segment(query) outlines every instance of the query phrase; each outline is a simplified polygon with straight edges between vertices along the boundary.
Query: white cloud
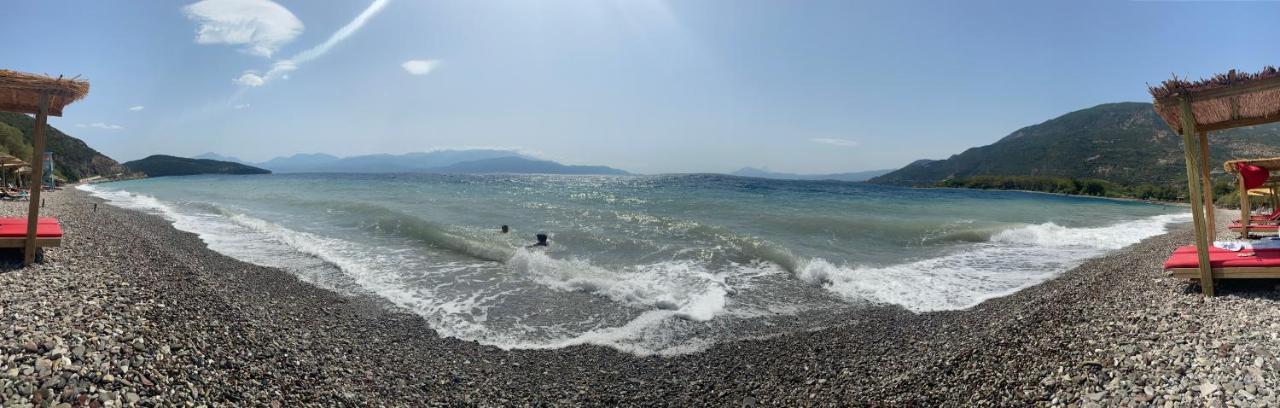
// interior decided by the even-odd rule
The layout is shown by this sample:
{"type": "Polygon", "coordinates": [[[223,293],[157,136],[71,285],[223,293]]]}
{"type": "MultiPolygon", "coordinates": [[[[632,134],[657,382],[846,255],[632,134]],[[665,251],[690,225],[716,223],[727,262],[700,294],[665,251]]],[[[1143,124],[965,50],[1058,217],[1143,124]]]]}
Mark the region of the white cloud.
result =
{"type": "Polygon", "coordinates": [[[269,58],[281,46],[295,39],[304,29],[302,22],[286,8],[269,0],[203,0],[184,7],[183,12],[190,19],[199,23],[196,35],[196,42],[200,44],[219,44],[242,45],[245,53],[269,58]]]}
{"type": "Polygon", "coordinates": [[[145,107],[141,105],[137,105],[128,108],[129,111],[142,111],[145,107]]]}
{"type": "Polygon", "coordinates": [[[101,122],[96,122],[89,124],[77,124],[76,127],[83,128],[95,128],[107,130],[120,130],[125,128],[119,125],[113,124],[109,124],[101,122]]]}
{"type": "Polygon", "coordinates": [[[302,64],[323,56],[339,43],[357,32],[374,16],[383,10],[390,0],[374,0],[369,6],[350,22],[336,31],[325,42],[303,51],[287,59],[276,61],[269,70],[260,75],[255,71],[245,71],[236,82],[244,86],[253,87],[261,86],[277,78],[288,79],[288,72],[296,70],[302,64]]]}
{"type": "Polygon", "coordinates": [[[251,71],[247,71],[239,77],[233,80],[233,82],[243,86],[252,87],[257,87],[265,84],[266,82],[264,78],[251,71]]]}
{"type": "Polygon", "coordinates": [[[426,75],[433,71],[439,64],[439,60],[410,60],[401,64],[401,67],[407,72],[412,75],[426,75]]]}
{"type": "Polygon", "coordinates": [[[234,105],[233,108],[234,109],[238,110],[243,109],[250,107],[250,105],[248,104],[236,104],[238,105],[234,105]]]}
{"type": "Polygon", "coordinates": [[[824,144],[843,147],[855,147],[859,145],[859,142],[845,139],[831,138],[812,138],[808,140],[815,143],[824,144]]]}

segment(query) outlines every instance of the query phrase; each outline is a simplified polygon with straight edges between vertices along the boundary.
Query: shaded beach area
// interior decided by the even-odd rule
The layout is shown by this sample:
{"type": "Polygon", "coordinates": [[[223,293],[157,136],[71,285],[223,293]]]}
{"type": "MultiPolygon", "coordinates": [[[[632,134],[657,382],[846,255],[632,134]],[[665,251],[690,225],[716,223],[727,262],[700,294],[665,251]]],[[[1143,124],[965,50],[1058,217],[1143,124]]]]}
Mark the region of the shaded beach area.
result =
{"type": "MultiPolygon", "coordinates": [[[[897,307],[871,307],[833,318],[837,326],[761,339],[720,343],[703,352],[669,357],[639,357],[601,346],[576,346],[552,350],[506,350],[436,335],[420,317],[389,306],[379,299],[346,297],[306,284],[284,271],[247,264],[208,250],[196,235],[179,231],[160,217],[109,206],[83,192],[69,189],[48,194],[44,213],[60,219],[67,233],[61,248],[46,249],[45,262],[23,270],[13,257],[0,273],[0,398],[6,406],[111,403],[151,406],[196,403],[269,406],[320,405],[735,405],[915,405],[1275,405],[1280,359],[1280,292],[1273,281],[1220,281],[1218,297],[1204,298],[1195,284],[1167,277],[1160,264],[1174,247],[1193,241],[1188,225],[1088,262],[1048,282],[960,311],[915,314],[897,307]]],[[[22,212],[21,204],[0,204],[6,216],[22,212]]]]}

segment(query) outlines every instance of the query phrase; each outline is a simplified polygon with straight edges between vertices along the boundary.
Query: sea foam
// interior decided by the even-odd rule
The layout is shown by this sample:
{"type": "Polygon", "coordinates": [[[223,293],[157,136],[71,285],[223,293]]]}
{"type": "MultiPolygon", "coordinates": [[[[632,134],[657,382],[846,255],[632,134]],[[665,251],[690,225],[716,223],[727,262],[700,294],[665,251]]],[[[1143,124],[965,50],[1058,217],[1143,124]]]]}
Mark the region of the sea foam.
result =
{"type": "Polygon", "coordinates": [[[803,260],[794,272],[797,278],[818,285],[851,301],[899,305],[916,312],[965,309],[991,298],[1003,296],[1054,277],[1092,257],[1136,243],[1148,237],[1164,233],[1168,224],[1189,220],[1189,214],[1166,214],[1104,227],[1082,228],[1069,228],[1050,223],[1028,225],[1004,230],[993,235],[988,241],[960,247],[951,254],[884,266],[838,265],[821,258],[803,260]]]}
{"type": "MultiPolygon", "coordinates": [[[[423,317],[439,334],[506,348],[557,348],[580,344],[605,345],[637,354],[678,354],[700,350],[727,336],[734,336],[732,321],[769,318],[806,311],[802,299],[828,298],[838,303],[899,305],[914,312],[963,309],[1049,279],[1091,258],[1164,232],[1167,224],[1188,219],[1184,214],[1162,215],[1100,227],[1074,228],[1053,223],[973,226],[963,222],[924,239],[922,243],[951,249],[940,254],[873,265],[797,255],[789,247],[705,223],[633,212],[617,216],[626,225],[638,225],[707,243],[707,247],[678,248],[667,260],[617,264],[587,258],[594,253],[552,252],[516,247],[504,240],[461,228],[433,223],[398,210],[361,202],[309,202],[297,204],[334,208],[366,234],[391,234],[390,242],[417,247],[390,248],[348,237],[301,231],[218,204],[198,202],[168,202],[118,189],[80,186],[113,205],[157,214],[171,221],[177,229],[196,233],[211,249],[247,262],[284,269],[315,285],[347,294],[372,294],[423,317]],[[584,299],[586,295],[592,305],[610,305],[609,317],[599,321],[547,320],[539,315],[564,313],[556,309],[524,311],[529,307],[576,307],[544,298],[584,299]],[[533,302],[491,313],[513,298],[533,302]]],[[[577,305],[574,318],[595,318],[577,305]]],[[[557,249],[572,248],[572,240],[558,244],[557,249]]]]}

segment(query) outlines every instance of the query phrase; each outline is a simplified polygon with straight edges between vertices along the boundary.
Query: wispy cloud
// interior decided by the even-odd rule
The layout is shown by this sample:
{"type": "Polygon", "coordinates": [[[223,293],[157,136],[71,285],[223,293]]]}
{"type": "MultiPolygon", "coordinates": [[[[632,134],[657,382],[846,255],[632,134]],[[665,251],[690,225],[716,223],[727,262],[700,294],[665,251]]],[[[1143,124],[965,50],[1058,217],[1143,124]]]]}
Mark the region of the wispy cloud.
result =
{"type": "Polygon", "coordinates": [[[401,64],[401,67],[410,74],[419,76],[428,74],[434,70],[438,66],[439,62],[438,60],[410,60],[401,64]]]}
{"type": "Polygon", "coordinates": [[[270,58],[278,48],[296,38],[304,29],[302,22],[286,8],[270,0],[203,0],[184,7],[183,12],[190,19],[199,23],[196,33],[196,42],[200,44],[226,44],[243,46],[241,51],[254,55],[270,58]]]}
{"type": "Polygon", "coordinates": [[[243,72],[234,82],[245,87],[256,87],[264,85],[277,78],[288,78],[287,72],[296,70],[301,65],[324,55],[339,43],[356,33],[373,17],[385,8],[390,0],[375,0],[369,6],[350,22],[333,33],[327,40],[320,44],[296,54],[290,58],[277,61],[265,72],[250,70],[243,72]]]}
{"type": "Polygon", "coordinates": [[[76,127],[83,128],[96,128],[106,130],[120,130],[125,128],[119,125],[100,122],[96,122],[89,124],[77,124],[76,127]]]}
{"type": "Polygon", "coordinates": [[[845,139],[831,138],[812,138],[807,140],[811,142],[830,145],[842,147],[855,147],[859,145],[859,142],[845,139]]]}
{"type": "Polygon", "coordinates": [[[247,71],[233,81],[240,85],[250,87],[256,87],[265,84],[265,79],[253,71],[247,71]]]}
{"type": "Polygon", "coordinates": [[[136,106],[129,107],[128,110],[131,111],[140,111],[144,110],[145,107],[141,105],[134,105],[136,106]]]}
{"type": "Polygon", "coordinates": [[[250,107],[250,105],[248,104],[236,104],[238,105],[234,105],[233,108],[234,109],[238,110],[243,109],[250,107]]]}

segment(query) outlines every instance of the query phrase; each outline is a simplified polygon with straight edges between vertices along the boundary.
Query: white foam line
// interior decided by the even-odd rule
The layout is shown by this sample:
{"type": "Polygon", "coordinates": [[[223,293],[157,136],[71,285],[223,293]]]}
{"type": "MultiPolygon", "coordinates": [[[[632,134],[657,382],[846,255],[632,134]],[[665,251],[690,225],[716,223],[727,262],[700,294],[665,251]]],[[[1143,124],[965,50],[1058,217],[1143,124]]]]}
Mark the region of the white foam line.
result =
{"type": "Polygon", "coordinates": [[[988,242],[965,246],[963,250],[949,255],[895,265],[872,267],[837,265],[820,258],[806,261],[796,272],[797,278],[822,287],[849,300],[900,305],[915,312],[967,309],[989,299],[1007,295],[1050,279],[1080,264],[1085,260],[1134,244],[1148,237],[1165,233],[1167,224],[1187,220],[1187,214],[1169,214],[1097,228],[1069,228],[1050,223],[1020,227],[998,233],[988,242]]]}

